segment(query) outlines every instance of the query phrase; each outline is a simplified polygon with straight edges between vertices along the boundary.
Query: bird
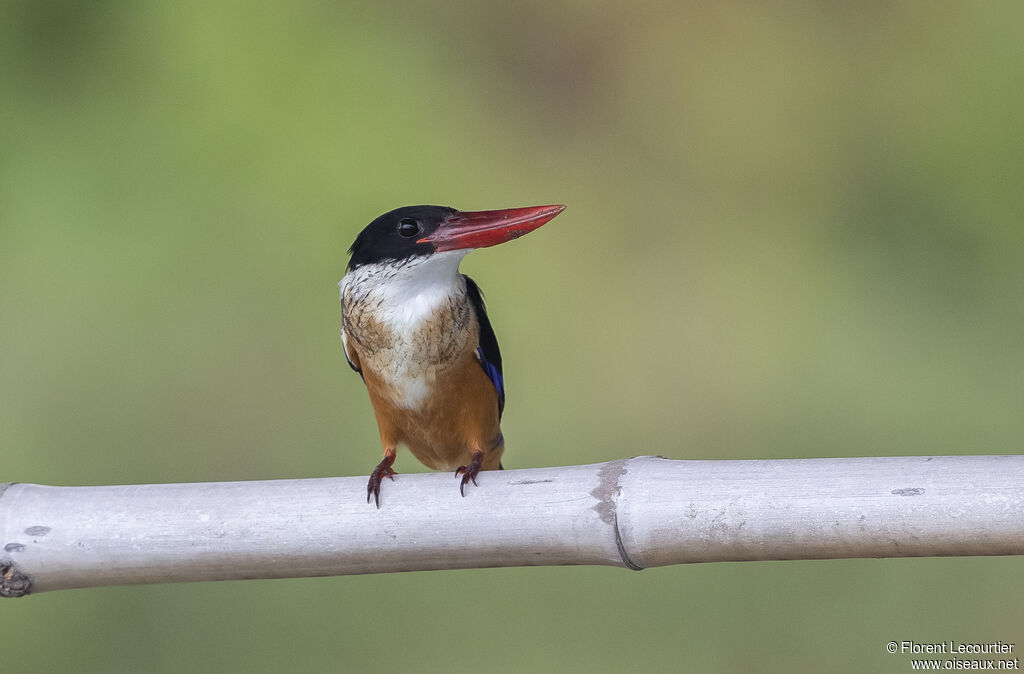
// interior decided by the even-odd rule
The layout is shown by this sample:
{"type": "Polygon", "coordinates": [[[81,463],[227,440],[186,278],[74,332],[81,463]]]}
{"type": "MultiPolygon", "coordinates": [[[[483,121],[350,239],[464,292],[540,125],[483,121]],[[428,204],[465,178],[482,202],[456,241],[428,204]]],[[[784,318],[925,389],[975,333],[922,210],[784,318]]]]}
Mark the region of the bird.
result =
{"type": "Polygon", "coordinates": [[[478,284],[458,270],[461,261],[470,251],[511,241],[540,227],[566,209],[561,205],[463,212],[447,206],[418,205],[401,207],[378,216],[358,234],[349,250],[350,259],[339,285],[341,304],[341,336],[347,364],[362,377],[375,415],[384,456],[368,477],[367,504],[372,498],[379,510],[382,479],[396,476],[393,467],[399,445],[407,447],[416,459],[432,470],[454,470],[462,497],[470,480],[477,487],[477,475],[483,470],[501,469],[505,442],[499,426],[505,405],[505,384],[500,350],[478,284]]]}

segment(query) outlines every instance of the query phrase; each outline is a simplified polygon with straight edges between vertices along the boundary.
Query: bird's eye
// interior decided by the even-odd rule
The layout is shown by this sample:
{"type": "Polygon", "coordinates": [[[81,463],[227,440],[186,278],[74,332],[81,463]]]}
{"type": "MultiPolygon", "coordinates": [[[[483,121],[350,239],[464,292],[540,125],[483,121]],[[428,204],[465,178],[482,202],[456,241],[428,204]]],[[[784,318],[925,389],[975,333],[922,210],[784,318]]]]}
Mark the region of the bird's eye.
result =
{"type": "Polygon", "coordinates": [[[397,230],[400,236],[407,238],[413,237],[419,234],[421,230],[419,223],[415,219],[409,218],[405,218],[399,222],[397,230]]]}

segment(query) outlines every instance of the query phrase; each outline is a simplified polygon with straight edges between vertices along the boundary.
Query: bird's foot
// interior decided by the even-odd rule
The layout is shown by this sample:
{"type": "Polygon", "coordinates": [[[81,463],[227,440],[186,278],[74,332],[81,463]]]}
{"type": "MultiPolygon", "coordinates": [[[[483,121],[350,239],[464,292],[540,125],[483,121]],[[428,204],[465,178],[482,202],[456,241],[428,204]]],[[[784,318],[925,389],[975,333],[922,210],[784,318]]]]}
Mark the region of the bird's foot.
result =
{"type": "Polygon", "coordinates": [[[479,451],[474,451],[471,456],[471,460],[468,465],[460,466],[455,472],[456,477],[462,475],[460,487],[460,493],[465,496],[464,489],[468,482],[472,481],[475,486],[478,486],[476,477],[482,469],[483,452],[479,451]]]}
{"type": "Polygon", "coordinates": [[[395,458],[395,454],[386,454],[383,460],[375,467],[370,476],[367,487],[367,504],[373,498],[377,508],[380,508],[379,498],[382,479],[386,477],[393,481],[396,473],[392,468],[395,458]]]}

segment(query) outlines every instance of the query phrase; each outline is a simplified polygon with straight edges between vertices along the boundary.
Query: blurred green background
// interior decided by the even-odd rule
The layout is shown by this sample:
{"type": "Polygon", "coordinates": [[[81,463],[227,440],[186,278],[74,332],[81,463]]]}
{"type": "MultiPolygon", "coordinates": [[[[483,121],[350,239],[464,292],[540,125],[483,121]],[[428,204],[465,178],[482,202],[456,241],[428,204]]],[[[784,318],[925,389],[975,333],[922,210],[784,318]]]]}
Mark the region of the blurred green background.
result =
{"type": "MultiPolygon", "coordinates": [[[[652,452],[676,458],[761,458],[1021,452],[1024,422],[1024,7],[1019,3],[641,3],[550,0],[517,3],[2,2],[0,17],[0,480],[72,485],[366,475],[379,459],[377,432],[365,391],[342,358],[337,288],[354,234],[379,213],[404,204],[440,203],[468,210],[565,202],[567,213],[521,242],[472,254],[462,266],[484,287],[505,358],[509,399],[504,422],[507,468],[587,463],[652,452]]],[[[0,604],[6,671],[334,671],[342,670],[551,671],[908,671],[909,658],[883,652],[890,639],[1024,642],[1022,559],[977,558],[707,564],[631,572],[608,568],[538,568],[100,589],[46,594],[0,604]]],[[[404,451],[397,470],[421,470],[404,451]]]]}

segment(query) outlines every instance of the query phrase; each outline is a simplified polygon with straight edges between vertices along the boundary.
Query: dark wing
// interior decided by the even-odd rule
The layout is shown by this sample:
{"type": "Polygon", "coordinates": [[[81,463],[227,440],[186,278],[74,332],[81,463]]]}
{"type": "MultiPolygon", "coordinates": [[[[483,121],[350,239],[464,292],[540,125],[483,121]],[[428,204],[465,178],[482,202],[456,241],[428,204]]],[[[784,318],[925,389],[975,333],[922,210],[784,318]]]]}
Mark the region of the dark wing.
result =
{"type": "Polygon", "coordinates": [[[481,292],[478,285],[468,276],[462,275],[466,282],[467,294],[476,313],[480,330],[477,352],[478,359],[484,371],[495,387],[498,396],[499,420],[505,404],[505,393],[502,368],[502,361],[499,347],[496,337],[489,321],[481,292]]]}

